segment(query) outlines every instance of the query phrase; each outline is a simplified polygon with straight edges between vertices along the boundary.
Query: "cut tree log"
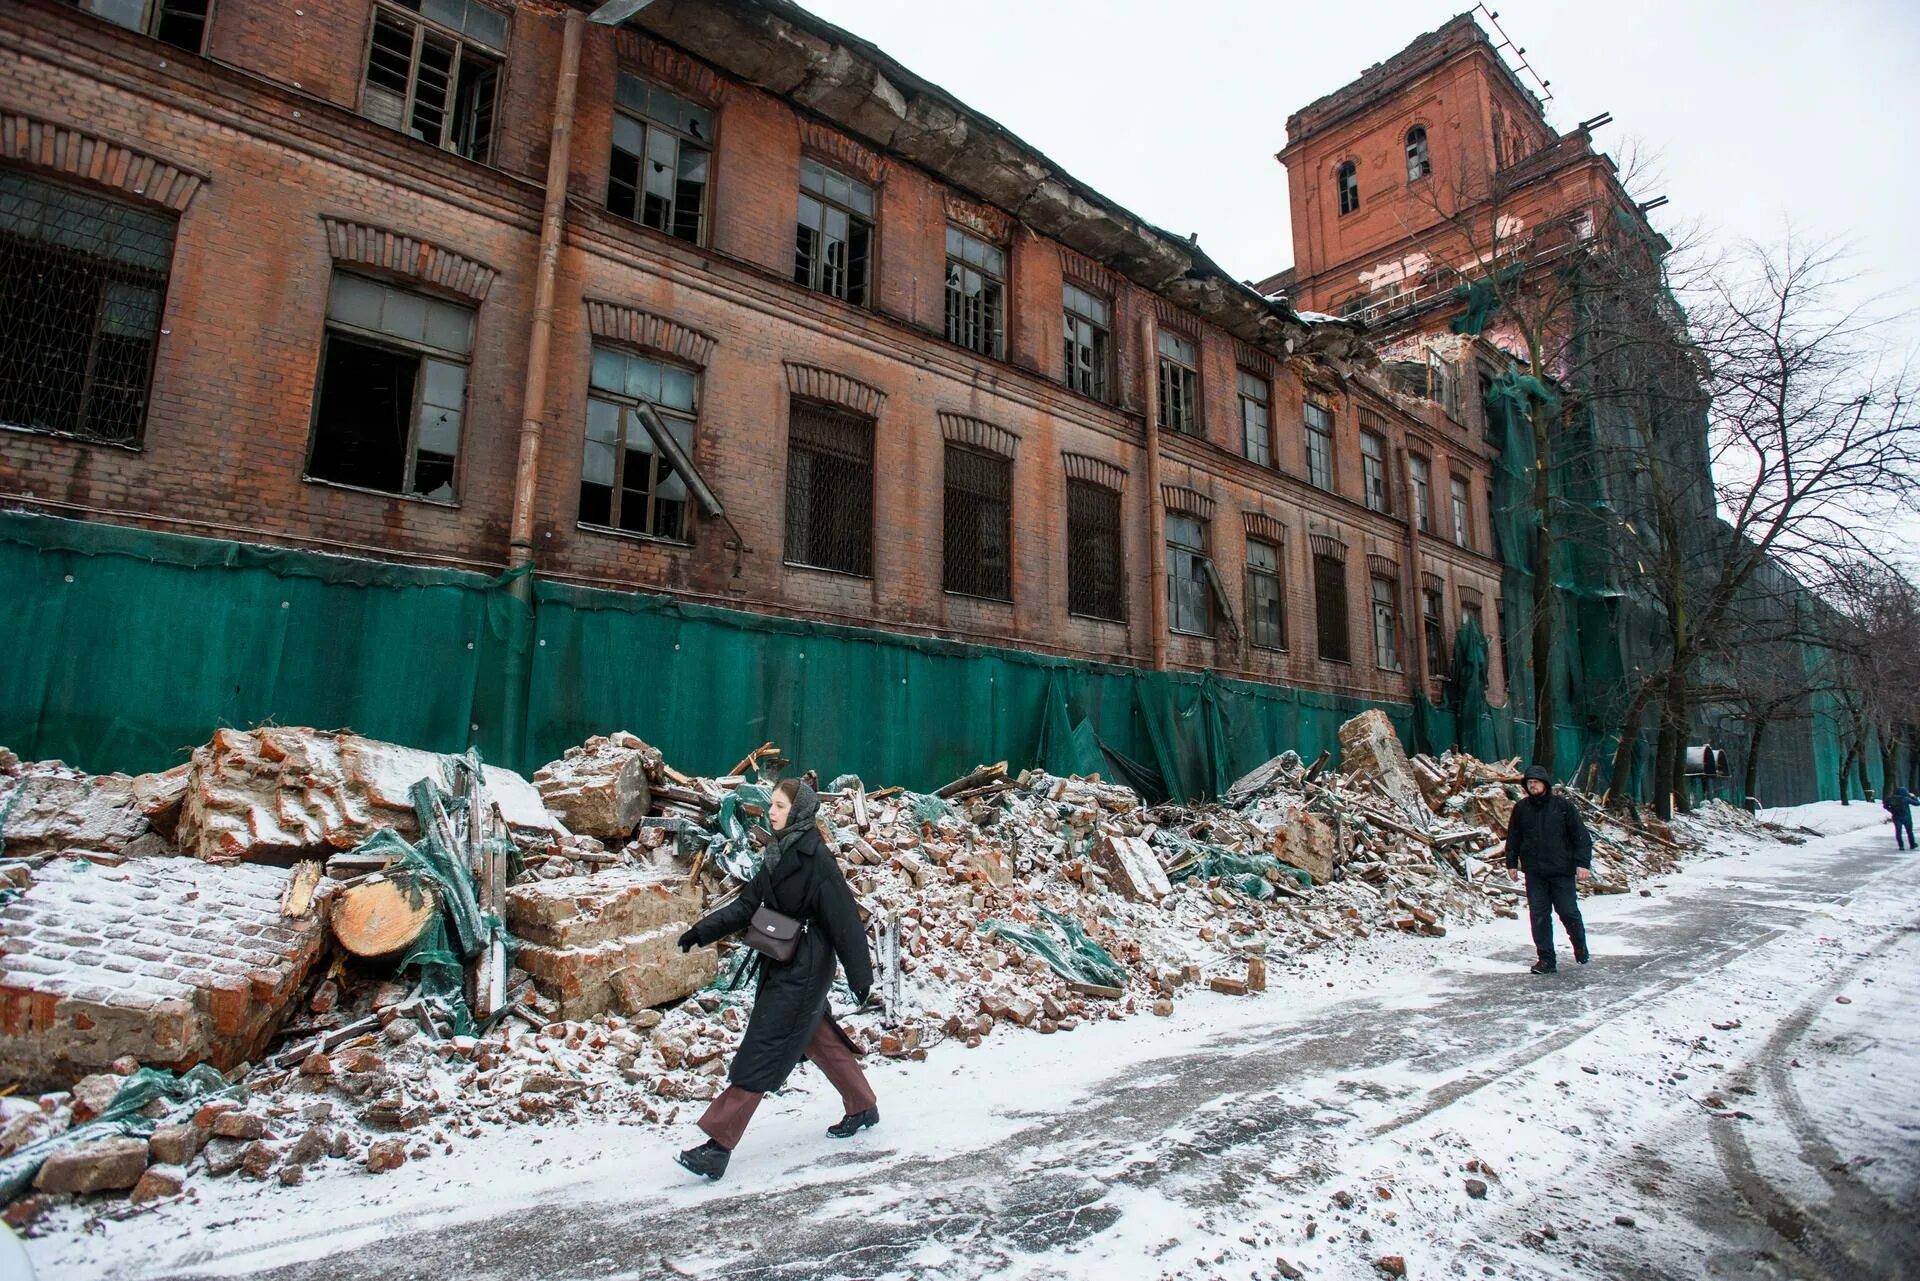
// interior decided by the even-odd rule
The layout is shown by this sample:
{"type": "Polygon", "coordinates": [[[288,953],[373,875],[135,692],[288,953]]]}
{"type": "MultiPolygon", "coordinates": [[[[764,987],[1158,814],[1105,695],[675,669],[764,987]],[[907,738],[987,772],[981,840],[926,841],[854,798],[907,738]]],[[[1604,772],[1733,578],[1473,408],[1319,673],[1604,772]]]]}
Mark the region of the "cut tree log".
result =
{"type": "Polygon", "coordinates": [[[942,798],[951,798],[958,794],[981,786],[993,780],[1005,778],[1008,766],[1005,760],[992,765],[979,767],[970,773],[943,786],[934,794],[942,798]]]}
{"type": "Polygon", "coordinates": [[[439,893],[429,884],[414,876],[381,874],[348,887],[336,895],[328,920],[335,937],[348,952],[364,958],[386,957],[408,947],[420,937],[439,911],[439,893]]]}

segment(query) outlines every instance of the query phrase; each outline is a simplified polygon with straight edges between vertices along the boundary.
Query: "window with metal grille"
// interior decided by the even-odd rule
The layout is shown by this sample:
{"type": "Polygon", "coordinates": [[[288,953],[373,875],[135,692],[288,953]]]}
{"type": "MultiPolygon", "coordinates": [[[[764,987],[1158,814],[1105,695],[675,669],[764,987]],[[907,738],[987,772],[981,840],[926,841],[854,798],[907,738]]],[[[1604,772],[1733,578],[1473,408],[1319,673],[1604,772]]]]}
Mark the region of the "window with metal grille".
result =
{"type": "Polygon", "coordinates": [[[1471,545],[1469,487],[1467,479],[1457,475],[1450,478],[1450,487],[1454,542],[1464,547],[1471,545]]]}
{"type": "Polygon", "coordinates": [[[683,456],[692,456],[697,415],[697,379],[693,371],[615,349],[598,347],[593,350],[580,490],[579,517],[581,524],[676,540],[687,539],[688,485],[672,464],[665,446],[655,436],[655,426],[669,432],[683,456]],[[651,426],[643,406],[654,410],[651,426]]]}
{"type": "Polygon", "coordinates": [[[1316,553],[1313,558],[1318,654],[1321,659],[1345,663],[1350,661],[1350,647],[1346,567],[1344,561],[1336,557],[1316,553]]]}
{"type": "Polygon", "coordinates": [[[136,444],[142,436],[175,230],[173,218],[0,168],[0,346],[0,424],[120,444],[136,444]]]}
{"type": "Polygon", "coordinates": [[[1243,450],[1247,458],[1263,466],[1272,466],[1271,424],[1269,411],[1270,389],[1267,379],[1244,370],[1237,371],[1238,398],[1243,432],[1243,450]]]}
{"type": "Polygon", "coordinates": [[[1408,182],[1415,182],[1432,174],[1427,131],[1424,126],[1415,125],[1406,133],[1405,144],[1408,182]]]}
{"type": "Polygon", "coordinates": [[[491,159],[498,93],[510,19],[505,13],[468,0],[382,0],[375,7],[361,109],[364,116],[433,145],[485,164],[491,159]]]}
{"type": "Polygon", "coordinates": [[[1005,251],[949,225],[946,235],[947,253],[945,297],[945,334],[948,340],[984,355],[998,358],[1004,353],[1005,251]]]}
{"type": "Polygon", "coordinates": [[[1123,577],[1123,549],[1119,492],[1089,481],[1069,477],[1067,484],[1068,543],[1068,608],[1070,614],[1112,621],[1126,620],[1126,598],[1123,577]]]}
{"type": "Polygon", "coordinates": [[[1409,455],[1408,460],[1416,521],[1419,530],[1424,533],[1431,533],[1433,529],[1431,492],[1431,468],[1427,460],[1416,455],[1409,455]]]}
{"type": "Polygon", "coordinates": [[[1168,513],[1165,521],[1166,533],[1167,583],[1169,625],[1172,631],[1204,635],[1213,634],[1212,592],[1207,578],[1206,522],[1190,516],[1168,513]]]}
{"type": "Polygon", "coordinates": [[[1274,543],[1250,538],[1247,542],[1247,606],[1251,643],[1259,648],[1286,649],[1286,638],[1283,581],[1280,565],[1280,547],[1274,543]]]}
{"type": "Polygon", "coordinates": [[[1163,429],[1191,435],[1199,434],[1197,351],[1194,343],[1162,329],[1158,337],[1159,425],[1163,429]]]}
{"type": "Polygon", "coordinates": [[[785,560],[789,563],[871,578],[873,561],[873,420],[823,405],[797,399],[790,402],[785,531],[785,560]]]}
{"type": "Polygon", "coordinates": [[[859,306],[867,306],[874,233],[874,189],[806,157],[801,160],[794,280],[801,285],[839,297],[859,306]]]}
{"type": "Polygon", "coordinates": [[[78,8],[122,27],[150,36],[175,47],[197,54],[203,51],[210,16],[211,0],[69,0],[78,8]]]}
{"type": "Polygon", "coordinates": [[[1428,673],[1432,678],[1445,678],[1449,673],[1449,662],[1444,629],[1444,593],[1441,587],[1428,583],[1423,593],[1423,626],[1425,638],[1428,673]]]}
{"type": "Polygon", "coordinates": [[[712,112],[635,76],[623,73],[617,76],[607,203],[608,211],[691,243],[703,243],[713,132],[712,112]]]}
{"type": "Polygon", "coordinates": [[[1397,594],[1394,584],[1388,579],[1375,577],[1370,579],[1370,594],[1377,667],[1388,670],[1400,670],[1397,649],[1397,594]]]}
{"type": "Polygon", "coordinates": [[[1333,430],[1331,414],[1326,408],[1312,401],[1306,401],[1303,410],[1305,450],[1309,483],[1327,490],[1333,490],[1333,430]]]}
{"type": "Polygon", "coordinates": [[[943,586],[948,592],[1000,600],[1011,600],[1010,560],[1012,464],[1008,459],[949,443],[945,447],[943,586]]]}
{"type": "Polygon", "coordinates": [[[1342,216],[1355,212],[1360,206],[1360,195],[1357,177],[1357,164],[1350,160],[1341,164],[1337,172],[1337,182],[1339,211],[1342,216]]]}
{"type": "Polygon", "coordinates": [[[306,478],[384,492],[447,501],[453,501],[474,323],[473,309],[354,275],[337,272],[333,278],[306,478]]]}
{"type": "Polygon", "coordinates": [[[1063,286],[1066,382],[1071,389],[1100,400],[1107,398],[1107,374],[1111,308],[1108,302],[1067,281],[1063,286]]]}
{"type": "Polygon", "coordinates": [[[1360,434],[1365,503],[1369,510],[1385,513],[1390,511],[1385,438],[1374,432],[1364,431],[1360,434]]]}

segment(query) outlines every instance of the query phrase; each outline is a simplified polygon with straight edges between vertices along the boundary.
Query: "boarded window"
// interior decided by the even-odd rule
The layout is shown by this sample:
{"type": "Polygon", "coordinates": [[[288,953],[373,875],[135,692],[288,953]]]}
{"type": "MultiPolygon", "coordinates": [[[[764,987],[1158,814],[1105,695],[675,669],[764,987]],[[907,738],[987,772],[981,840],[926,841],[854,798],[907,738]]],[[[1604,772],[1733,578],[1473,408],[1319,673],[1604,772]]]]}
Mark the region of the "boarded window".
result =
{"type": "Polygon", "coordinates": [[[1450,478],[1450,486],[1454,541],[1462,547],[1471,546],[1469,485],[1467,479],[1457,475],[1450,478]]]}
{"type": "Polygon", "coordinates": [[[1390,511],[1385,438],[1376,433],[1363,431],[1361,435],[1361,448],[1365,503],[1369,510],[1385,513],[1390,511]]]}
{"type": "Polygon", "coordinates": [[[1357,178],[1357,164],[1352,161],[1346,161],[1337,170],[1337,182],[1339,209],[1341,216],[1357,211],[1360,206],[1360,195],[1357,178]]]}
{"type": "Polygon", "coordinates": [[[1405,142],[1408,181],[1415,182],[1432,174],[1427,131],[1424,126],[1415,125],[1406,133],[1405,142]]]}
{"type": "Polygon", "coordinates": [[[1247,543],[1247,606],[1251,644],[1262,648],[1284,649],[1286,645],[1284,598],[1279,546],[1270,542],[1250,538],[1247,543]]]}
{"type": "Polygon", "coordinates": [[[1370,579],[1370,598],[1377,667],[1396,671],[1400,668],[1397,645],[1397,594],[1395,586],[1391,580],[1376,577],[1370,579]]]}
{"type": "Polygon", "coordinates": [[[868,304],[874,229],[874,189],[807,158],[802,159],[796,238],[795,282],[864,307],[868,304]]]}
{"type": "Polygon", "coordinates": [[[1318,654],[1323,661],[1351,662],[1350,649],[1346,564],[1339,558],[1317,553],[1313,558],[1318,654]]]}
{"type": "Polygon", "coordinates": [[[607,201],[609,212],[694,244],[703,243],[713,132],[711,112],[642,79],[625,73],[617,77],[607,201]]]}
{"type": "Polygon", "coordinates": [[[807,401],[791,401],[786,501],[786,562],[867,577],[872,575],[873,523],[873,420],[807,401]]]}
{"type": "Polygon", "coordinates": [[[945,334],[948,340],[981,354],[998,358],[1004,354],[1005,296],[1006,267],[1004,250],[949,225],[948,230],[945,299],[945,334]]]}
{"type": "Polygon", "coordinates": [[[453,501],[474,327],[473,309],[355,275],[337,272],[333,278],[307,478],[384,492],[453,501]]]}
{"type": "Polygon", "coordinates": [[[491,160],[498,96],[509,25],[508,15],[470,0],[394,0],[376,5],[360,111],[369,119],[484,164],[491,160]]]}
{"type": "Polygon", "coordinates": [[[1271,424],[1269,411],[1270,389],[1267,379],[1240,369],[1237,373],[1238,396],[1243,436],[1243,452],[1248,459],[1263,466],[1272,466],[1271,424]]]}
{"type": "Polygon", "coordinates": [[[1067,281],[1063,286],[1066,382],[1069,388],[1102,401],[1107,398],[1107,371],[1110,334],[1110,304],[1105,300],[1067,281]]]}
{"type": "Polygon", "coordinates": [[[1194,343],[1163,330],[1159,335],[1159,425],[1163,429],[1191,435],[1199,434],[1197,351],[1194,343]]]}
{"type": "Polygon", "coordinates": [[[1414,513],[1419,530],[1424,533],[1431,533],[1433,529],[1430,465],[1426,459],[1410,455],[1408,460],[1413,496],[1414,513]]]}
{"type": "Polygon", "coordinates": [[[1068,536],[1068,608],[1070,614],[1113,621],[1126,620],[1126,599],[1123,580],[1123,550],[1119,492],[1089,481],[1069,477],[1067,484],[1068,536]]]}
{"type": "Polygon", "coordinates": [[[1333,449],[1332,416],[1326,408],[1309,400],[1303,407],[1305,448],[1308,477],[1311,484],[1327,490],[1333,490],[1333,449]]]}
{"type": "Polygon", "coordinates": [[[1010,548],[1011,524],[1012,462],[1004,457],[986,454],[951,443],[945,447],[944,541],[943,584],[948,592],[1000,600],[1011,600],[1010,548]]]}
{"type": "Polygon", "coordinates": [[[582,524],[677,540],[687,538],[688,485],[671,463],[669,453],[655,435],[656,427],[669,432],[683,457],[692,457],[697,410],[697,378],[691,370],[610,348],[594,348],[580,489],[579,519],[582,524]],[[651,424],[643,408],[653,410],[651,424]]]}
{"type": "Polygon", "coordinates": [[[1167,588],[1169,624],[1173,631],[1209,635],[1213,633],[1212,591],[1207,578],[1206,523],[1193,517],[1170,513],[1166,517],[1167,588]]]}
{"type": "Polygon", "coordinates": [[[74,0],[80,9],[131,30],[137,31],[189,52],[197,54],[203,52],[210,13],[211,0],[74,0]]]}
{"type": "Polygon", "coordinates": [[[0,356],[0,423],[121,444],[137,444],[143,432],[175,230],[172,218],[0,168],[0,356]]]}

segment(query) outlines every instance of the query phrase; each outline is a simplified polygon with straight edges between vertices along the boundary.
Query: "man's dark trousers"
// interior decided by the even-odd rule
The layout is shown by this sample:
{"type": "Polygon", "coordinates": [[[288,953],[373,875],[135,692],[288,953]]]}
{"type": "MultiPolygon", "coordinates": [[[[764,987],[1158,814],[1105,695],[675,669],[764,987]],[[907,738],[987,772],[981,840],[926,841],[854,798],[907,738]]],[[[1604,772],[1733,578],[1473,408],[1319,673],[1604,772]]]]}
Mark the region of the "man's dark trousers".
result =
{"type": "Polygon", "coordinates": [[[1893,816],[1897,847],[1904,849],[1915,849],[1914,829],[1911,809],[1903,811],[1895,812],[1893,816]],[[1904,831],[1904,844],[1901,840],[1904,831]]]}
{"type": "Polygon", "coordinates": [[[1552,917],[1557,912],[1577,956],[1586,954],[1586,937],[1578,901],[1576,875],[1544,876],[1529,872],[1525,877],[1532,933],[1539,959],[1551,965],[1555,960],[1552,917]]]}

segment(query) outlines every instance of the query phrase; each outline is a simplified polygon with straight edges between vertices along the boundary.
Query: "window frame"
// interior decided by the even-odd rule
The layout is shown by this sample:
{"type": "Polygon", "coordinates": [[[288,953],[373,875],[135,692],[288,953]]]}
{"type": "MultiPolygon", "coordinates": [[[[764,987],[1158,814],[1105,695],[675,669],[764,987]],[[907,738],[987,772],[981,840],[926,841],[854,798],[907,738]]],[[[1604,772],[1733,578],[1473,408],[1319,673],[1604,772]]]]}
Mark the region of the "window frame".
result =
{"type": "Polygon", "coordinates": [[[1275,467],[1271,380],[1256,372],[1237,366],[1236,371],[1237,402],[1240,415],[1243,455],[1258,466],[1275,467]],[[1259,456],[1255,455],[1252,445],[1256,429],[1249,419],[1249,408],[1257,409],[1261,421],[1258,427],[1259,456]]]}
{"type": "Polygon", "coordinates": [[[1316,636],[1316,654],[1320,661],[1351,665],[1351,641],[1350,590],[1346,560],[1340,557],[1316,551],[1310,557],[1314,580],[1316,636]],[[1338,594],[1338,608],[1330,611],[1330,596],[1338,594]],[[1329,640],[1338,641],[1337,646],[1330,646],[1329,640]],[[1339,653],[1329,653],[1330,648],[1337,648],[1339,653]]]}
{"type": "Polygon", "coordinates": [[[373,0],[363,55],[356,114],[413,140],[485,166],[494,167],[501,119],[501,102],[511,50],[514,14],[476,0],[463,0],[467,4],[499,15],[506,25],[502,44],[496,47],[425,14],[420,7],[410,7],[402,0],[373,0]],[[369,92],[372,88],[373,55],[382,16],[395,24],[412,24],[406,92],[400,109],[400,125],[390,126],[368,113],[369,92]],[[431,142],[414,134],[413,119],[418,93],[422,49],[429,33],[452,45],[441,141],[431,142]],[[462,69],[469,51],[492,64],[494,75],[484,156],[475,156],[457,144],[459,133],[456,124],[462,69]]]}
{"type": "Polygon", "coordinates": [[[1211,560],[1208,550],[1210,532],[1208,520],[1182,512],[1167,512],[1165,519],[1165,540],[1168,628],[1173,634],[1212,639],[1217,633],[1218,621],[1207,573],[1211,560]],[[1195,595],[1199,602],[1199,627],[1183,626],[1183,615],[1190,613],[1195,595]],[[1179,542],[1175,535],[1176,522],[1195,530],[1193,542],[1179,542]],[[1183,585],[1190,585],[1187,592],[1182,591],[1183,585]]]}
{"type": "Polygon", "coordinates": [[[204,56],[208,38],[213,25],[216,0],[206,0],[204,13],[200,18],[200,39],[196,45],[189,46],[161,35],[160,28],[169,8],[178,0],[143,0],[143,14],[138,27],[122,23],[112,17],[87,7],[87,0],[69,0],[75,8],[89,16],[197,56],[204,56]]]}
{"type": "Polygon", "coordinates": [[[1302,414],[1304,453],[1308,483],[1329,493],[1337,492],[1335,487],[1334,414],[1331,408],[1310,397],[1303,402],[1302,414]],[[1315,437],[1321,441],[1322,449],[1320,464],[1316,469],[1315,437]],[[1315,426],[1316,415],[1323,421],[1320,427],[1315,426]],[[1315,475],[1317,470],[1324,473],[1323,477],[1315,475]]]}
{"type": "Polygon", "coordinates": [[[1412,491],[1412,516],[1417,530],[1424,535],[1433,535],[1432,465],[1429,459],[1420,454],[1409,452],[1407,456],[1410,487],[1412,491]]]}
{"type": "Polygon", "coordinates": [[[874,296],[874,267],[877,259],[878,221],[878,193],[875,187],[805,153],[800,157],[800,182],[796,210],[795,281],[812,291],[836,298],[863,309],[871,309],[874,296]],[[802,261],[800,235],[809,229],[802,215],[808,200],[815,202],[822,211],[821,225],[812,229],[822,247],[827,241],[825,223],[833,211],[846,216],[849,235],[844,239],[847,261],[841,271],[843,288],[829,288],[824,281],[829,256],[816,247],[807,281],[801,279],[802,261]],[[848,185],[850,197],[864,192],[870,209],[863,214],[852,199],[842,202],[825,193],[829,178],[836,178],[848,185]],[[853,258],[854,231],[865,230],[865,254],[861,262],[858,297],[854,297],[853,258]],[[811,191],[806,185],[808,165],[822,172],[822,191],[811,191]]]}
{"type": "Polygon", "coordinates": [[[1428,678],[1434,681],[1445,681],[1451,678],[1450,665],[1446,644],[1445,613],[1445,585],[1424,584],[1422,591],[1422,620],[1423,638],[1427,652],[1428,678]]]}
{"type": "Polygon", "coordinates": [[[1433,172],[1429,132],[1424,124],[1414,123],[1403,136],[1403,146],[1407,167],[1407,177],[1409,184],[1421,181],[1431,176],[1433,172]]]}
{"type": "Polygon", "coordinates": [[[1269,539],[1249,536],[1247,540],[1246,573],[1246,603],[1249,644],[1255,648],[1284,652],[1288,650],[1284,546],[1269,539]],[[1275,616],[1270,625],[1271,635],[1263,640],[1263,633],[1270,628],[1263,620],[1258,586],[1261,580],[1270,581],[1275,616]],[[1272,555],[1272,566],[1255,565],[1254,547],[1266,548],[1272,555]]]}
{"type": "Polygon", "coordinates": [[[1472,549],[1471,506],[1471,485],[1467,477],[1458,473],[1449,473],[1450,488],[1449,492],[1455,545],[1472,549]]]}
{"type": "Polygon", "coordinates": [[[609,136],[609,163],[607,193],[602,206],[614,217],[687,244],[705,249],[711,234],[718,124],[716,110],[643,75],[625,70],[617,70],[613,106],[614,123],[609,136]],[[674,161],[672,179],[674,192],[662,227],[646,221],[646,164],[653,162],[653,139],[656,132],[672,139],[674,161]],[[705,116],[712,136],[703,139],[693,130],[619,101],[620,80],[631,81],[647,89],[649,104],[655,92],[705,116]],[[678,230],[683,209],[679,193],[684,152],[689,145],[705,153],[705,175],[700,184],[699,206],[695,214],[695,236],[687,237],[678,230]],[[632,214],[623,213],[613,205],[615,187],[628,185],[615,176],[614,158],[623,154],[633,155],[639,168],[632,186],[632,214]],[[639,128],[641,152],[631,153],[618,141],[618,126],[622,119],[639,128]]]}
{"type": "Polygon", "coordinates": [[[1393,513],[1389,465],[1390,444],[1384,433],[1363,427],[1360,434],[1363,475],[1363,501],[1367,509],[1387,516],[1393,513]],[[1377,446],[1377,452],[1368,452],[1369,442],[1377,446]]]}
{"type": "MultiPolygon", "coordinates": [[[[626,349],[610,343],[593,343],[593,355],[604,349],[625,359],[642,361],[688,375],[694,386],[694,407],[691,412],[657,401],[594,386],[590,371],[587,387],[588,414],[593,400],[618,407],[619,413],[607,524],[590,521],[577,513],[576,524],[590,531],[682,546],[692,546],[691,511],[695,501],[690,477],[680,477],[687,492],[682,499],[678,534],[659,533],[654,528],[660,485],[676,471],[667,452],[638,409],[642,402],[650,406],[670,432],[673,423],[686,423],[690,445],[684,447],[690,458],[697,438],[701,397],[701,372],[697,367],[659,358],[653,353],[626,349]],[[628,487],[625,482],[631,430],[636,427],[651,441],[650,457],[651,479],[646,491],[647,507],[644,529],[627,528],[618,522],[628,487]]],[[[583,452],[581,486],[585,485],[583,452]]]]}
{"type": "MultiPolygon", "coordinates": [[[[874,500],[877,445],[877,420],[839,405],[789,395],[788,407],[787,454],[785,466],[782,553],[782,565],[874,581],[876,542],[875,532],[876,514],[874,500]],[[829,446],[795,443],[795,419],[800,414],[811,415],[828,422],[836,421],[845,426],[857,426],[864,431],[864,460],[840,456],[841,463],[864,468],[866,485],[864,554],[850,559],[863,562],[860,568],[818,563],[798,557],[794,548],[795,518],[793,507],[795,492],[793,457],[797,448],[814,457],[834,457],[829,446]]],[[[806,529],[809,543],[814,538],[810,512],[806,529]]]]}
{"type": "Polygon", "coordinates": [[[943,332],[946,340],[976,354],[995,360],[1006,360],[1010,291],[1010,247],[995,243],[951,222],[946,224],[943,287],[943,332]],[[964,314],[966,277],[970,272],[981,276],[982,314],[978,322],[968,323],[964,314]],[[965,254],[969,245],[980,246],[980,263],[969,262],[965,254]],[[991,285],[996,289],[990,318],[985,303],[991,285]],[[978,328],[980,337],[971,342],[963,335],[968,328],[978,328]],[[985,261],[989,253],[998,259],[998,267],[990,270],[985,261]],[[956,272],[959,278],[956,291],[956,272]]]}
{"type": "Polygon", "coordinates": [[[1398,652],[1399,629],[1398,620],[1399,615],[1397,585],[1393,579],[1377,574],[1370,574],[1368,593],[1376,669],[1398,673],[1405,670],[1398,652]],[[1383,620],[1387,634],[1382,636],[1383,620]],[[1382,588],[1386,598],[1382,600],[1382,588]]]}
{"type": "Polygon", "coordinates": [[[1336,169],[1337,206],[1339,216],[1344,217],[1359,211],[1361,202],[1357,173],[1357,161],[1347,158],[1336,169]]]}
{"type": "MultiPolygon", "coordinates": [[[[1013,460],[1001,454],[949,440],[944,442],[942,486],[943,508],[942,543],[942,589],[945,594],[1006,604],[1013,604],[1013,499],[1014,491],[1013,460]],[[998,532],[1001,543],[1001,592],[969,589],[983,585],[978,577],[972,585],[955,585],[956,560],[954,543],[955,497],[957,492],[965,493],[977,503],[997,503],[1003,510],[998,532]],[[1004,491],[987,493],[984,486],[968,488],[956,487],[954,462],[955,455],[964,455],[994,469],[998,478],[1004,481],[1004,491]]],[[[971,559],[977,565],[984,562],[987,550],[984,539],[976,537],[971,559]]],[[[975,533],[984,533],[984,526],[975,533]]]]}
{"type": "Polygon", "coordinates": [[[1109,403],[1110,371],[1113,350],[1112,335],[1112,300],[1070,280],[1064,280],[1062,290],[1064,371],[1067,388],[1104,403],[1109,403]],[[1103,320],[1075,307],[1073,297],[1075,293],[1107,313],[1103,320]],[[1080,328],[1084,328],[1092,341],[1085,344],[1078,341],[1080,328]],[[1087,360],[1079,359],[1082,352],[1087,353],[1087,360]]]}
{"type": "Polygon", "coordinates": [[[1122,624],[1128,622],[1125,527],[1120,491],[1092,480],[1069,476],[1066,481],[1066,502],[1068,567],[1067,580],[1069,616],[1122,624]],[[1095,573],[1099,566],[1086,567],[1086,572],[1075,573],[1089,542],[1095,538],[1109,539],[1112,562],[1112,584],[1098,583],[1095,573]],[[1101,527],[1087,528],[1084,523],[1093,517],[1088,504],[1096,495],[1102,509],[1111,506],[1111,526],[1106,528],[1103,511],[1101,527]],[[1114,613],[1095,612],[1098,601],[1089,599],[1100,595],[1102,586],[1110,588],[1114,613]],[[1076,492],[1083,498],[1076,504],[1076,492]]]}
{"type": "Polygon", "coordinates": [[[1156,335],[1158,394],[1156,401],[1159,429],[1194,438],[1202,437],[1201,388],[1199,367],[1201,356],[1199,341],[1162,327],[1156,335]],[[1186,350],[1186,358],[1168,350],[1169,343],[1186,350]],[[1177,401],[1180,407],[1179,422],[1175,422],[1173,407],[1177,401]]]}

